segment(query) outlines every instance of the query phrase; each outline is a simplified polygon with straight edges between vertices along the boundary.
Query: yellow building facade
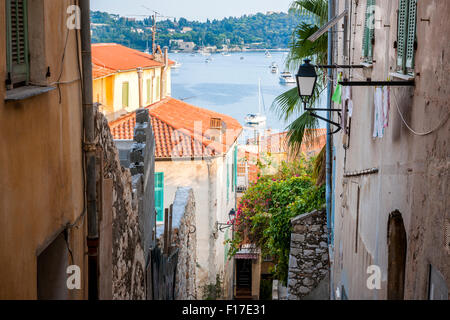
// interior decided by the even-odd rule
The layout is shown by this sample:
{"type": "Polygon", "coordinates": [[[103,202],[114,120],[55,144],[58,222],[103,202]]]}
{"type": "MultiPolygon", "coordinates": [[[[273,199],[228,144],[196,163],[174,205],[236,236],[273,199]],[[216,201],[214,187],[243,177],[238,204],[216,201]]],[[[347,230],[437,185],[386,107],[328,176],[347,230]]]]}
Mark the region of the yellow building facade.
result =
{"type": "Polygon", "coordinates": [[[134,111],[139,108],[144,107],[159,101],[166,97],[171,95],[171,78],[170,69],[173,62],[168,59],[167,52],[162,53],[160,49],[153,55],[146,54],[117,44],[94,44],[92,48],[93,62],[93,93],[94,101],[100,103],[100,109],[107,117],[110,122],[123,115],[134,111]]]}

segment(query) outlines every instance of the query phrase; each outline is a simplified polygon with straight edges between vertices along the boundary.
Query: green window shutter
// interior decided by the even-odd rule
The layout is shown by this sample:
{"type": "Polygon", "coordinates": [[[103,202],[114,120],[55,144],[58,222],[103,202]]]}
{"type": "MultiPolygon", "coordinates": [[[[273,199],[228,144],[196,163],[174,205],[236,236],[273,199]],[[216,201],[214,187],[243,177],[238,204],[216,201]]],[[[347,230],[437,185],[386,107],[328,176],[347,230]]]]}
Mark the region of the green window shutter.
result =
{"type": "Polygon", "coordinates": [[[364,25],[363,40],[363,57],[366,58],[366,61],[372,61],[373,53],[374,30],[374,26],[369,24],[373,23],[374,14],[374,10],[373,6],[375,5],[375,0],[367,0],[366,5],[366,9],[364,25]]]}
{"type": "Polygon", "coordinates": [[[409,0],[408,17],[406,44],[405,57],[406,55],[406,69],[414,69],[414,59],[415,51],[414,46],[416,39],[416,28],[417,6],[417,0],[409,0]]]}
{"type": "Polygon", "coordinates": [[[129,105],[129,83],[127,82],[123,82],[122,87],[122,106],[124,107],[128,107],[129,105]]]}
{"type": "Polygon", "coordinates": [[[147,93],[147,103],[151,103],[151,79],[147,79],[146,85],[147,93]]]}
{"type": "Polygon", "coordinates": [[[163,222],[164,218],[164,173],[162,172],[155,172],[155,209],[157,213],[157,222],[163,222]]]}
{"type": "Polygon", "coordinates": [[[227,187],[226,192],[227,198],[227,202],[229,201],[229,197],[230,183],[230,170],[228,160],[227,160],[226,164],[227,174],[226,172],[227,176],[227,187]]]}
{"type": "Polygon", "coordinates": [[[233,173],[233,186],[232,191],[234,191],[237,183],[237,162],[238,150],[236,146],[234,149],[234,157],[233,164],[234,162],[233,173]]]}
{"type": "Polygon", "coordinates": [[[398,26],[397,45],[397,67],[403,72],[405,71],[406,43],[407,38],[408,2],[410,0],[399,0],[398,26]]]}
{"type": "Polygon", "coordinates": [[[12,85],[22,82],[27,83],[29,78],[28,35],[27,0],[6,0],[6,10],[7,18],[6,16],[7,39],[7,61],[8,83],[12,85]]]}

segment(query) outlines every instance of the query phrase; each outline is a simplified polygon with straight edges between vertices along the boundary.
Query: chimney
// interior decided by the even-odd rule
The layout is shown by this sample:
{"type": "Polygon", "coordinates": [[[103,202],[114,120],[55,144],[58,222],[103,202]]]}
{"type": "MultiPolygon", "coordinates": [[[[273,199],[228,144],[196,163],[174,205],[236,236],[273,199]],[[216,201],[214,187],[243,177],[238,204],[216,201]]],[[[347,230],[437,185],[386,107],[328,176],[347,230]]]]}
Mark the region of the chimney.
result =
{"type": "Polygon", "coordinates": [[[168,48],[166,45],[164,48],[164,62],[165,68],[167,68],[169,63],[168,54],[168,48]]]}
{"type": "Polygon", "coordinates": [[[143,73],[143,69],[140,67],[137,68],[138,80],[138,85],[139,103],[139,108],[143,108],[143,79],[142,77],[143,73]]]}
{"type": "Polygon", "coordinates": [[[217,142],[222,143],[222,135],[223,123],[221,118],[210,117],[210,126],[208,131],[208,135],[210,135],[211,139],[212,140],[217,142]]]}

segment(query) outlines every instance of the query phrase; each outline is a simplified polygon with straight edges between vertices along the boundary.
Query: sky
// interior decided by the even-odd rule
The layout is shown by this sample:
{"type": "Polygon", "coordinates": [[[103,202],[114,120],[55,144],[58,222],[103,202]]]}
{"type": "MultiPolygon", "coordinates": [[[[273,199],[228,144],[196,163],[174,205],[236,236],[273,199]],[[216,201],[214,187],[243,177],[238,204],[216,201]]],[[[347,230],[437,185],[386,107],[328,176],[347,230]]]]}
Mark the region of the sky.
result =
{"type": "Polygon", "coordinates": [[[158,0],[91,0],[91,10],[97,10],[117,14],[124,16],[135,16],[139,19],[139,15],[152,14],[152,10],[159,12],[162,16],[179,18],[183,17],[189,20],[206,21],[206,19],[220,19],[231,16],[240,16],[253,13],[272,11],[281,12],[279,11],[287,12],[289,6],[293,0],[158,0]]]}

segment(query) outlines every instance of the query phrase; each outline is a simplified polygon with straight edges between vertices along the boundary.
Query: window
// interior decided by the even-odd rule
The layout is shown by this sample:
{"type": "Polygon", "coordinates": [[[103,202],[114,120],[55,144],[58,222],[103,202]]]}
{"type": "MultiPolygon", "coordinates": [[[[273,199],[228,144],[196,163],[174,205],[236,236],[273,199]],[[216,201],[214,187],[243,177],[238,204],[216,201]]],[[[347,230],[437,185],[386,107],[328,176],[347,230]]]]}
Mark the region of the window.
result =
{"type": "Polygon", "coordinates": [[[417,0],[399,0],[397,40],[397,67],[398,71],[404,74],[412,74],[414,70],[414,57],[415,53],[416,31],[416,20],[417,0]]]}
{"type": "Polygon", "coordinates": [[[129,82],[123,82],[122,87],[122,106],[124,107],[128,107],[129,105],[129,82]]]}
{"type": "Polygon", "coordinates": [[[147,103],[151,104],[151,79],[147,79],[146,81],[146,85],[147,99],[147,103]]]}
{"type": "Polygon", "coordinates": [[[7,75],[6,84],[8,89],[28,84],[29,78],[29,60],[28,37],[27,4],[27,0],[6,0],[6,32],[7,50],[6,54],[7,64],[7,75]]]}
{"type": "Polygon", "coordinates": [[[363,43],[362,55],[365,62],[372,63],[373,59],[373,48],[375,40],[374,29],[374,24],[375,4],[375,0],[367,0],[365,18],[364,24],[363,43]]]}
{"type": "Polygon", "coordinates": [[[164,220],[164,173],[162,172],[155,172],[155,209],[157,214],[157,218],[156,221],[159,222],[163,222],[164,220]]]}

